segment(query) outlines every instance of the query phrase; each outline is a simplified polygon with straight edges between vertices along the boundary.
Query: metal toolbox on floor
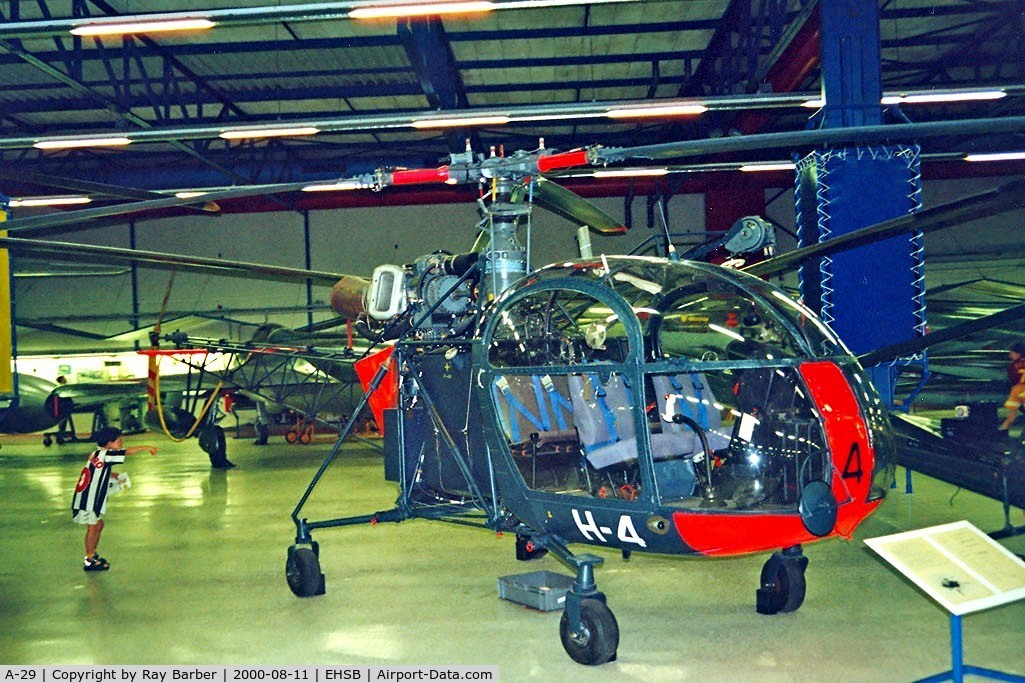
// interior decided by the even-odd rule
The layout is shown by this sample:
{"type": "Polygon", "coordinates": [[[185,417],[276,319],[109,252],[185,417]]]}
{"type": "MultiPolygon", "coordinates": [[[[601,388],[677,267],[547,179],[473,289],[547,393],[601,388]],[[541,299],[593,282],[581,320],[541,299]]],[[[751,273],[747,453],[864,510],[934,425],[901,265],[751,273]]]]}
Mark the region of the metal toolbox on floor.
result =
{"type": "Polygon", "coordinates": [[[572,577],[544,570],[521,574],[499,577],[498,582],[499,597],[543,611],[552,611],[564,608],[566,594],[575,581],[572,577]]]}

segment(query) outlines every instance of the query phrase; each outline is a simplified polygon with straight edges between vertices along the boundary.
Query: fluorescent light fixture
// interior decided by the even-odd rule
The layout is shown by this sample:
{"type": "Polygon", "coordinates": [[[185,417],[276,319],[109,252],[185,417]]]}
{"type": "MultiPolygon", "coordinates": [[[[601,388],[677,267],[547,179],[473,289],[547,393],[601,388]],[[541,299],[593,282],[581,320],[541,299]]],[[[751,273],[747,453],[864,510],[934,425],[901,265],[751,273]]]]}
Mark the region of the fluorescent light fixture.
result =
{"type": "Polygon", "coordinates": [[[591,175],[595,178],[612,178],[635,177],[657,177],[666,175],[670,172],[665,168],[625,168],[623,169],[611,169],[594,171],[591,175]]]}
{"type": "Polygon", "coordinates": [[[306,192],[320,192],[357,190],[362,188],[362,184],[359,181],[349,180],[347,181],[339,181],[334,183],[318,184],[314,184],[303,187],[301,191],[306,192]]]}
{"type": "Polygon", "coordinates": [[[220,138],[228,140],[273,137],[285,137],[315,135],[320,132],[319,128],[309,126],[305,127],[252,129],[235,129],[225,131],[219,134],[220,138]]]}
{"type": "Polygon", "coordinates": [[[105,138],[83,138],[56,140],[44,140],[36,142],[33,146],[39,149],[63,149],[93,147],[118,146],[130,145],[131,141],[128,137],[107,137],[105,138]]]}
{"type": "Polygon", "coordinates": [[[1025,151],[1019,152],[985,153],[973,154],[969,154],[964,157],[965,161],[977,162],[992,161],[1025,160],[1025,151]]]}
{"type": "Polygon", "coordinates": [[[196,18],[158,19],[147,21],[123,22],[93,22],[80,24],[71,29],[70,33],[77,36],[97,36],[135,34],[211,29],[216,23],[206,18],[198,17],[196,18]]]}
{"type": "Polygon", "coordinates": [[[791,162],[769,162],[765,163],[757,163],[740,165],[739,170],[745,172],[778,171],[786,171],[795,169],[795,164],[791,162]]]}
{"type": "Polygon", "coordinates": [[[990,90],[986,91],[945,91],[913,93],[905,95],[884,97],[882,103],[887,105],[887,101],[893,97],[899,97],[898,102],[910,104],[923,103],[937,103],[971,101],[981,101],[1001,99],[1007,96],[1006,92],[999,90],[990,90]]]}
{"type": "Polygon", "coordinates": [[[489,12],[497,8],[495,3],[486,0],[476,1],[431,2],[392,4],[382,4],[377,6],[353,9],[348,13],[348,17],[354,19],[369,19],[406,17],[489,12]]]}
{"type": "Polygon", "coordinates": [[[688,103],[684,104],[642,106],[611,109],[607,112],[607,116],[613,118],[673,117],[678,116],[698,115],[708,111],[707,106],[699,103],[688,103]]]}
{"type": "Polygon", "coordinates": [[[430,118],[415,120],[410,124],[413,128],[422,129],[457,127],[491,125],[503,125],[509,123],[510,119],[508,116],[500,115],[491,116],[444,118],[430,118]]]}
{"type": "Polygon", "coordinates": [[[208,193],[207,191],[179,191],[175,193],[175,197],[182,199],[187,199],[202,196],[208,193]]]}
{"type": "Polygon", "coordinates": [[[9,207],[25,207],[58,206],[86,204],[92,202],[91,198],[84,196],[42,196],[38,197],[27,197],[10,199],[9,207]]]}
{"type": "MultiPolygon", "coordinates": [[[[1002,90],[949,90],[945,91],[929,91],[885,94],[881,97],[880,104],[886,106],[902,104],[939,103],[995,100],[1005,98],[1008,94],[1002,90]]],[[[825,106],[825,101],[822,97],[808,100],[801,104],[802,107],[818,109],[825,106]]]]}
{"type": "Polygon", "coordinates": [[[626,2],[638,2],[643,0],[514,0],[510,2],[503,2],[495,9],[524,9],[544,7],[570,6],[584,4],[592,5],[595,4],[606,4],[626,2]]]}

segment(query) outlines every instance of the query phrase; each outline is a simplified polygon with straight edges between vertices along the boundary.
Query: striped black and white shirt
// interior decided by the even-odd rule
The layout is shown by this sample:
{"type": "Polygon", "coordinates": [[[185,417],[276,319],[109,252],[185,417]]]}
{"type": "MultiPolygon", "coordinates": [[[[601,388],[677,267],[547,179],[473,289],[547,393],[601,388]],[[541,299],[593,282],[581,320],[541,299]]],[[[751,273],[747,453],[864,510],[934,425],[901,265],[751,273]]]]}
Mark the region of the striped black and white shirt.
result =
{"type": "Polygon", "coordinates": [[[101,448],[93,452],[90,456],[87,464],[82,471],[75,489],[72,505],[72,513],[82,510],[91,511],[99,515],[105,513],[107,492],[113,465],[123,463],[126,456],[126,450],[108,449],[101,448]]]}

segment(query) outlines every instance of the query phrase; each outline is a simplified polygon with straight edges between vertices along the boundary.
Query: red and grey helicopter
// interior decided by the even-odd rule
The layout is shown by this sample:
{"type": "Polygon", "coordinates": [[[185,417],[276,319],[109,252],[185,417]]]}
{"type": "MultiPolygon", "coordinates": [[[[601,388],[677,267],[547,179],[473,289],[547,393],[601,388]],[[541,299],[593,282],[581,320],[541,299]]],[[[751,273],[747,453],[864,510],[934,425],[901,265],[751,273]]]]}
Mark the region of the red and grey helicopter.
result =
{"type": "MultiPolygon", "coordinates": [[[[394,509],[316,522],[299,515],[339,448],[331,450],[291,515],[298,533],[286,557],[286,582],[299,597],[324,593],[315,529],[420,518],[453,521],[517,535],[517,557],[526,560],[550,551],[576,573],[559,629],[566,653],[582,664],[600,664],[616,658],[619,627],[594,577],[603,557],[569,550],[577,542],[633,552],[723,556],[774,550],[763,568],[756,598],[759,613],[787,612],[800,608],[805,592],[803,544],[833,536],[848,536],[880,503],[892,476],[895,443],[886,411],[859,364],[833,332],[802,304],[751,273],[766,276],[801,260],[897,234],[940,229],[1012,207],[1019,190],[986,193],[896,219],[751,266],[745,273],[691,260],[621,256],[584,257],[530,270],[529,236],[532,206],[546,206],[600,232],[621,232],[619,222],[540,175],[574,166],[611,164],[627,158],[659,159],[732,151],[967,133],[995,124],[962,122],[809,131],[670,143],[625,149],[599,147],[559,154],[544,149],[482,159],[466,152],[441,168],[381,171],[345,181],[344,186],[383,190],[386,186],[429,183],[477,183],[481,188],[480,238],[468,254],[429,254],[406,266],[380,266],[371,280],[346,275],[334,285],[331,305],[370,339],[395,343],[358,365],[367,389],[341,436],[346,437],[363,405],[372,405],[385,429],[385,478],[399,485],[394,509]]],[[[292,276],[271,267],[7,237],[0,246],[28,253],[75,254],[154,265],[292,276]]],[[[171,198],[8,221],[7,228],[51,227],[142,210],[187,204],[171,198]]],[[[266,188],[235,188],[205,196],[206,201],[301,189],[305,182],[266,188]]],[[[742,221],[722,242],[757,246],[760,225],[742,221]]],[[[304,270],[300,277],[338,280],[304,270]]]]}
{"type": "MultiPolygon", "coordinates": [[[[855,358],[813,312],[768,282],[740,272],[688,259],[618,256],[585,257],[530,270],[527,250],[519,235],[529,227],[532,202],[567,208],[567,196],[552,183],[530,180],[551,169],[592,162],[587,151],[558,154],[541,151],[484,159],[461,156],[439,169],[384,171],[349,182],[372,188],[423,182],[481,182],[480,239],[470,254],[431,254],[408,266],[379,266],[370,281],[346,277],[333,289],[332,304],[340,315],[359,318],[365,336],[395,345],[358,363],[367,388],[365,396],[384,424],[386,478],[398,484],[399,496],[393,509],[323,521],[301,519],[300,512],[338,449],[326,459],[292,514],[298,532],[285,560],[288,585],[297,596],[321,595],[325,588],[314,529],[425,518],[469,523],[517,535],[516,556],[526,560],[549,551],[576,573],[560,625],[562,645],[574,661],[595,666],[616,658],[619,627],[594,577],[603,557],[569,550],[579,543],[636,552],[719,556],[775,550],[762,569],[756,610],[767,614],[797,610],[805,595],[803,544],[832,536],[847,536],[881,503],[892,474],[894,444],[885,409],[855,358]]],[[[592,207],[590,227],[607,233],[622,228],[592,207]]]]}

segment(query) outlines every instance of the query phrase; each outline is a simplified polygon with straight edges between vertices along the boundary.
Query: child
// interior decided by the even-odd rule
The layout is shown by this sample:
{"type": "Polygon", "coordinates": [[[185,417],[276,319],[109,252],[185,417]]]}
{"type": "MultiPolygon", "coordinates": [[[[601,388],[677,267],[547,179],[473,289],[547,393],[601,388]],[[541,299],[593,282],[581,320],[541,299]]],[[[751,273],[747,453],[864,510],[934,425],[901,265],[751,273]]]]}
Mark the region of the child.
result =
{"type": "Polygon", "coordinates": [[[112,427],[103,427],[93,434],[99,448],[91,453],[88,461],[81,473],[74,493],[72,505],[73,518],[75,522],[86,525],[84,571],[101,571],[109,569],[109,563],[98,555],[97,548],[104,525],[102,518],[106,510],[106,498],[112,477],[116,481],[119,476],[111,471],[111,465],[124,462],[126,456],[146,452],[155,455],[158,449],[151,446],[141,446],[124,448],[120,429],[112,427]]]}
{"type": "Polygon", "coordinates": [[[1006,418],[999,427],[1000,430],[1008,430],[1017,419],[1020,407],[1025,396],[1025,342],[1016,342],[1010,346],[1008,355],[1011,362],[1007,369],[1008,380],[1012,387],[1004,406],[1008,411],[1006,418]]]}

